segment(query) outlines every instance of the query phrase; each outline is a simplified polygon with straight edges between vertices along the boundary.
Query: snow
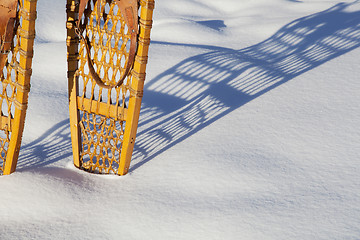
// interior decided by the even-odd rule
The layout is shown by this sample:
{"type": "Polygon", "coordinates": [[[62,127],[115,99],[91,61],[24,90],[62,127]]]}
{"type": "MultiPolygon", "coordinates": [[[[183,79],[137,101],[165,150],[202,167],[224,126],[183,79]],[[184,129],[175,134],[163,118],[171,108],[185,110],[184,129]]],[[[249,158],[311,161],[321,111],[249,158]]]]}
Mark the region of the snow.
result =
{"type": "Polygon", "coordinates": [[[130,171],[127,176],[93,175],[76,169],[73,165],[68,120],[65,30],[65,2],[54,0],[38,0],[37,34],[31,90],[22,147],[16,173],[0,177],[0,239],[247,239],[360,239],[360,93],[359,71],[360,37],[360,2],[331,0],[157,0],[144,96],[138,135],[130,171]]]}

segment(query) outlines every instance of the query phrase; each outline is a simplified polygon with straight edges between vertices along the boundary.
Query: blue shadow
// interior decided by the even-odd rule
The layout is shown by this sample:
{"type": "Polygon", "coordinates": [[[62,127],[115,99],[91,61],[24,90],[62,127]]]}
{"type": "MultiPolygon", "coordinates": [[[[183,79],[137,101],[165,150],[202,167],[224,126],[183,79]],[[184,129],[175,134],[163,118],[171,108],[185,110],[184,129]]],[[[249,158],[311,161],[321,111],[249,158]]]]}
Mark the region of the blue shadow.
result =
{"type": "Polygon", "coordinates": [[[34,141],[28,144],[23,145],[21,148],[20,154],[17,166],[17,171],[29,170],[38,168],[39,167],[43,167],[55,162],[60,161],[65,158],[72,156],[72,150],[70,132],[69,118],[56,124],[51,128],[34,141]]]}
{"type": "Polygon", "coordinates": [[[184,60],[154,78],[145,86],[142,112],[138,132],[136,147],[133,158],[132,171],[141,166],[163,152],[219,119],[254,99],[310,70],[319,66],[360,46],[360,11],[351,12],[346,9],[355,3],[340,3],[324,11],[297,19],[284,26],[269,38],[250,47],[238,50],[213,46],[156,42],[151,44],[169,45],[208,49],[209,52],[191,57],[184,60]]]}
{"type": "MultiPolygon", "coordinates": [[[[215,46],[161,42],[151,42],[154,44],[206,49],[208,52],[185,59],[157,76],[145,85],[143,103],[134,153],[130,171],[134,171],[160,154],[175,145],[226,115],[254,99],[310,70],[322,64],[346,53],[360,46],[360,11],[352,12],[346,10],[354,3],[340,3],[324,11],[301,18],[291,22],[280,29],[271,37],[250,47],[239,50],[215,46]]],[[[59,161],[72,155],[69,125],[68,119],[55,125],[36,140],[22,147],[18,167],[20,171],[44,166],[59,161]]],[[[222,22],[216,21],[198,22],[218,30],[225,26],[222,22]]]]}

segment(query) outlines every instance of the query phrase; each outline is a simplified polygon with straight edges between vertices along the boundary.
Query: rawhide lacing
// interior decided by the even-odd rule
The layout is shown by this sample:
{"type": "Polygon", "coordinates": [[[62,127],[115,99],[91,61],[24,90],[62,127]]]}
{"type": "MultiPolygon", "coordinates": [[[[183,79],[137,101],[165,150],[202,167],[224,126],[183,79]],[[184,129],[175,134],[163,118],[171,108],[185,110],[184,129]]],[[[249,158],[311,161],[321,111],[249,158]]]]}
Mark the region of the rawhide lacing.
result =
{"type": "MultiPolygon", "coordinates": [[[[137,46],[138,24],[138,0],[106,0],[110,3],[114,1],[116,3],[120,10],[130,31],[131,38],[130,39],[131,43],[128,57],[126,66],[124,71],[119,80],[116,84],[105,84],[104,82],[96,72],[93,61],[92,62],[90,49],[91,49],[90,41],[88,36],[82,34],[86,28],[86,23],[88,22],[81,23],[82,16],[88,14],[85,9],[89,2],[89,0],[80,0],[79,7],[79,14],[78,19],[75,23],[75,32],[84,43],[85,45],[87,60],[89,71],[92,77],[98,85],[102,87],[107,89],[121,86],[125,78],[129,75],[130,71],[135,59],[136,52],[137,46]]],[[[94,0],[96,6],[100,15],[100,0],[94,0]]]]}

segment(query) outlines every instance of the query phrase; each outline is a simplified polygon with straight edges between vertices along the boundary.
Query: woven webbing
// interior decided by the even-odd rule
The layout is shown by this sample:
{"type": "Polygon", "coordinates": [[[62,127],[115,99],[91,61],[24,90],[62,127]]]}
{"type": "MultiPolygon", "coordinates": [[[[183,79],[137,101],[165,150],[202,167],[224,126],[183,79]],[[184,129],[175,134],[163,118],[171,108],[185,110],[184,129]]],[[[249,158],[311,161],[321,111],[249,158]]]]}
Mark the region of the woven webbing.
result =
{"type": "MultiPolygon", "coordinates": [[[[78,78],[79,86],[78,108],[81,116],[80,123],[80,127],[82,138],[82,146],[80,155],[81,167],[91,172],[110,173],[116,173],[119,165],[122,142],[124,132],[125,122],[126,108],[130,94],[131,77],[131,72],[120,87],[109,89],[99,86],[91,74],[88,67],[88,59],[84,39],[80,40],[79,55],[79,66],[74,78],[78,78]]],[[[88,15],[85,14],[84,22],[93,23],[87,25],[84,33],[87,37],[91,46],[91,55],[94,67],[101,78],[107,85],[113,85],[117,83],[125,70],[130,48],[130,41],[131,35],[126,26],[126,22],[115,2],[101,0],[97,0],[100,5],[100,14],[97,7],[91,1],[88,7],[92,8],[88,15]]]]}
{"type": "MultiPolygon", "coordinates": [[[[95,0],[93,1],[95,5],[94,8],[89,8],[85,11],[86,6],[90,2],[87,0],[80,0],[79,11],[79,18],[74,26],[77,34],[84,44],[85,46],[85,51],[87,58],[87,63],[89,70],[91,76],[99,86],[105,88],[109,88],[118,87],[122,85],[124,80],[128,75],[134,62],[135,57],[136,53],[137,44],[138,24],[138,14],[137,16],[138,5],[137,0],[119,0],[107,1],[111,6],[115,4],[118,8],[114,14],[122,17],[126,24],[130,38],[128,41],[130,41],[128,54],[124,55],[125,61],[124,67],[122,72],[120,72],[120,77],[116,83],[106,82],[102,79],[96,71],[94,65],[91,55],[91,49],[92,45],[88,36],[83,34],[83,30],[84,31],[88,22],[87,19],[87,15],[92,12],[96,10],[97,14],[96,15],[97,17],[92,19],[100,22],[95,23],[98,27],[102,18],[105,23],[114,23],[116,29],[116,20],[112,19],[110,21],[106,21],[109,15],[106,12],[106,5],[100,0],[95,0]],[[83,22],[80,21],[84,13],[85,17],[83,22]]],[[[125,31],[125,25],[124,28],[118,31],[125,31]]],[[[110,11],[111,14],[111,8],[110,11]]]]}
{"type": "Polygon", "coordinates": [[[124,126],[123,122],[118,122],[112,119],[89,113],[84,112],[81,121],[80,126],[82,133],[83,140],[82,141],[82,152],[80,156],[82,163],[82,168],[92,172],[107,173],[111,172],[116,173],[119,165],[119,159],[122,142],[122,138],[124,131],[124,126]]]}
{"type": "MultiPolygon", "coordinates": [[[[4,168],[9,145],[11,137],[13,118],[15,111],[15,107],[25,107],[15,100],[18,92],[28,92],[29,90],[28,86],[23,86],[18,83],[19,73],[19,60],[21,52],[20,45],[21,47],[21,37],[17,36],[12,36],[10,40],[7,44],[9,44],[9,47],[6,52],[2,52],[4,58],[3,59],[4,63],[1,67],[0,71],[0,104],[1,108],[0,125],[0,176],[3,172],[4,168]]],[[[22,14],[22,1],[18,1],[20,5],[17,8],[17,16],[21,16],[12,23],[14,27],[14,34],[18,33],[21,29],[22,16],[26,14],[22,14]]]]}

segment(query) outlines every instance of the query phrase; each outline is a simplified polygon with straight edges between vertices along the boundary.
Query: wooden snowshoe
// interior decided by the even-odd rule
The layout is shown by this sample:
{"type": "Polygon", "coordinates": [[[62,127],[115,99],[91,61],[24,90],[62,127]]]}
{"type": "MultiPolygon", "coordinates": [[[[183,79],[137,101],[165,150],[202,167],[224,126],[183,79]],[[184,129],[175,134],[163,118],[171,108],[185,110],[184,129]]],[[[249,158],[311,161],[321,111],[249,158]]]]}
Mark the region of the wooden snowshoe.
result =
{"type": "Polygon", "coordinates": [[[152,22],[152,15],[154,7],[154,0],[67,0],[67,32],[70,123],[73,151],[74,165],[89,172],[102,173],[112,173],[123,175],[128,172],[135,141],[145,78],[145,74],[152,22]]]}
{"type": "Polygon", "coordinates": [[[30,83],[34,38],[35,36],[36,0],[0,0],[0,77],[1,81],[0,92],[1,109],[0,124],[0,174],[6,175],[15,171],[21,143],[27,106],[28,94],[30,90],[30,83]]]}

